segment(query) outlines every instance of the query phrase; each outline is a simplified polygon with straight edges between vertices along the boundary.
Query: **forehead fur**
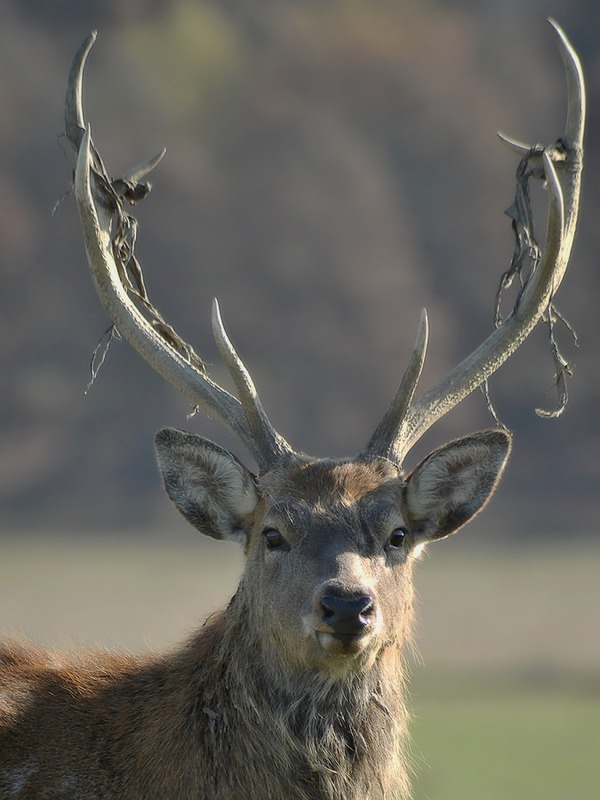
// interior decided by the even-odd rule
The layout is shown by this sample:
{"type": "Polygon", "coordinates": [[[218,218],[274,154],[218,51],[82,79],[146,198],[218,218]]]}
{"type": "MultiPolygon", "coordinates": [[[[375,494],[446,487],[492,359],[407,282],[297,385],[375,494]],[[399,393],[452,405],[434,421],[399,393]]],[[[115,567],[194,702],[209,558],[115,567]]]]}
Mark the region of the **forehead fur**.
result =
{"type": "Polygon", "coordinates": [[[400,474],[397,468],[390,462],[380,459],[364,462],[305,459],[291,465],[287,464],[285,470],[275,470],[264,477],[260,484],[264,497],[275,496],[293,501],[300,500],[315,507],[337,504],[351,505],[376,492],[397,491],[400,474]]]}

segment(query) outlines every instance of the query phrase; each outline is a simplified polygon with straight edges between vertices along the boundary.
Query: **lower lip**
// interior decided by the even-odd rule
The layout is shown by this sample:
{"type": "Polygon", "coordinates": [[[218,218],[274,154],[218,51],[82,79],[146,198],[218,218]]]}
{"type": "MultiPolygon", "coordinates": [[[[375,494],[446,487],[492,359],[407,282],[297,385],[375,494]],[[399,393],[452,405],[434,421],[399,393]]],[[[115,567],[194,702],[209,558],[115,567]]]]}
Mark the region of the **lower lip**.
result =
{"type": "Polygon", "coordinates": [[[330,655],[341,656],[353,656],[359,654],[365,647],[367,638],[365,635],[341,634],[328,633],[317,631],[316,634],[317,639],[322,648],[330,655]]]}

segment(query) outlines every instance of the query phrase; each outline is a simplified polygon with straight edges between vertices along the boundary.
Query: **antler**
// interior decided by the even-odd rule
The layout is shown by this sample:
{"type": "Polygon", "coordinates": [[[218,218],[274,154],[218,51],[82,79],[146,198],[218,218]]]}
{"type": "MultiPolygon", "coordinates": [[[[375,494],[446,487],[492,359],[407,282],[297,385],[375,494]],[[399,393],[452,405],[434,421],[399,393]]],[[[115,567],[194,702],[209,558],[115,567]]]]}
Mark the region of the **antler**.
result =
{"type": "Polygon", "coordinates": [[[213,307],[213,333],[220,351],[235,383],[240,401],[207,377],[203,362],[162,318],[150,303],[144,287],[141,270],[133,253],[137,222],[124,211],[124,199],[134,202],[144,198],[151,186],[140,182],[159,162],[165,151],[116,180],[110,178],[92,141],[90,126],[85,123],[82,102],[82,85],[85,62],[96,37],[95,31],[84,42],[74,57],[69,74],[65,107],[66,135],[74,150],[76,162],[74,188],[89,264],[98,295],[117,330],[153,368],[178,389],[194,407],[201,407],[231,430],[254,456],[262,472],[292,449],[270,424],[248,372],[225,333],[216,300],[213,307]]]}
{"type": "Polygon", "coordinates": [[[400,464],[411,447],[433,424],[491,376],[517,349],[545,313],[565,274],[574,238],[578,213],[582,166],[585,111],[585,89],[580,61],[563,31],[553,20],[549,20],[555,35],[567,78],[567,117],[564,135],[553,144],[545,148],[529,146],[501,136],[506,143],[528,162],[530,174],[545,179],[548,192],[548,211],[546,239],[540,261],[534,267],[518,298],[513,311],[478,348],[436,385],[411,404],[425,354],[426,340],[423,318],[411,363],[392,405],[368,444],[363,457],[385,456],[400,464]]]}
{"type": "MultiPolygon", "coordinates": [[[[249,373],[226,335],[216,300],[213,307],[213,335],[238,392],[239,400],[209,379],[203,362],[164,320],[149,301],[134,251],[137,222],[124,211],[124,199],[134,203],[146,196],[151,187],[141,181],[163,158],[164,151],[119,179],[111,180],[91,139],[90,127],[85,124],[82,105],[82,84],[85,62],[97,35],[93,32],[76,53],[69,74],[65,112],[66,135],[74,150],[76,159],[74,188],[90,267],[99,297],[119,333],[195,407],[200,406],[232,431],[254,456],[262,472],[283,457],[294,452],[269,422],[249,373]]],[[[567,118],[564,136],[548,147],[532,147],[500,135],[503,140],[521,156],[525,175],[545,179],[549,197],[546,240],[539,263],[534,263],[511,313],[475,351],[413,404],[413,398],[425,357],[428,335],[427,315],[422,313],[416,344],[404,377],[390,407],[360,457],[364,458],[385,457],[401,464],[407,452],[434,423],[492,375],[513,354],[549,308],[567,268],[577,222],[582,165],[585,110],[585,92],[580,61],[561,28],[551,19],[567,78],[567,118]]]]}

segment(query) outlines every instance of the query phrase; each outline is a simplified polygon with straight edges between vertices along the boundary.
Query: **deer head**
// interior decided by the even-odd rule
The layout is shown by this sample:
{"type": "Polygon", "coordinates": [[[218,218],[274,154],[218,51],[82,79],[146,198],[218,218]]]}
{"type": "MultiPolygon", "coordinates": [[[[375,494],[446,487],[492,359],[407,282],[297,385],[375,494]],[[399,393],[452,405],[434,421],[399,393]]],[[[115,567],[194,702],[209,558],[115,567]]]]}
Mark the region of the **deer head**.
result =
{"type": "Polygon", "coordinates": [[[134,251],[136,221],[124,211],[126,199],[135,203],[149,191],[142,179],[159,161],[163,153],[117,180],[110,178],[92,141],[90,126],[85,123],[82,105],[83,68],[96,34],[91,35],[76,54],[70,72],[66,104],[66,132],[76,158],[74,188],[90,267],[99,297],[119,333],[193,404],[230,429],[257,461],[260,474],[254,475],[225,449],[196,435],[169,429],[156,434],[156,453],[167,493],[183,516],[206,536],[242,542],[248,561],[236,598],[266,647],[300,669],[338,669],[339,664],[370,665],[386,648],[402,639],[410,620],[412,560],[424,544],[455,532],[483,508],[497,486],[510,450],[510,435],[502,429],[479,432],[438,448],[409,473],[403,468],[406,455],[423,434],[443,415],[489,378],[513,353],[547,311],[566,271],[575,232],[580,184],[585,102],[580,62],[560,28],[552,24],[567,76],[568,106],[564,136],[548,147],[532,147],[508,140],[532,175],[544,179],[548,192],[547,233],[540,260],[531,271],[512,310],[487,339],[433,388],[413,399],[426,354],[428,334],[427,315],[423,311],[414,349],[392,404],[360,455],[344,460],[315,459],[294,450],[271,425],[249,373],[226,334],[216,300],[211,318],[216,344],[236,386],[237,399],[210,379],[200,358],[160,316],[148,299],[134,251]]]}

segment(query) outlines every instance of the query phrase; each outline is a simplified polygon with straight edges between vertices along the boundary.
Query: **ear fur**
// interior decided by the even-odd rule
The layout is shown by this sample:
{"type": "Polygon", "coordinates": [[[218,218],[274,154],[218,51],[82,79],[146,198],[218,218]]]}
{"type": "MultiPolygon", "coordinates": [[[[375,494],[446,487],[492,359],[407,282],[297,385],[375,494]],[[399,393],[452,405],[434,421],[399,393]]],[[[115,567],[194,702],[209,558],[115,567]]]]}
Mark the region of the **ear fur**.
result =
{"type": "Polygon", "coordinates": [[[254,509],[258,499],[253,476],[231,453],[210,441],[189,433],[173,429],[163,429],[155,435],[155,448],[158,464],[167,494],[180,512],[198,531],[217,539],[244,541],[244,520],[254,509]]]}
{"type": "Polygon", "coordinates": [[[439,539],[454,533],[475,516],[485,505],[495,490],[504,469],[511,447],[511,437],[506,431],[496,429],[480,432],[448,444],[427,456],[408,478],[405,490],[405,502],[411,528],[417,542],[439,539]]]}

